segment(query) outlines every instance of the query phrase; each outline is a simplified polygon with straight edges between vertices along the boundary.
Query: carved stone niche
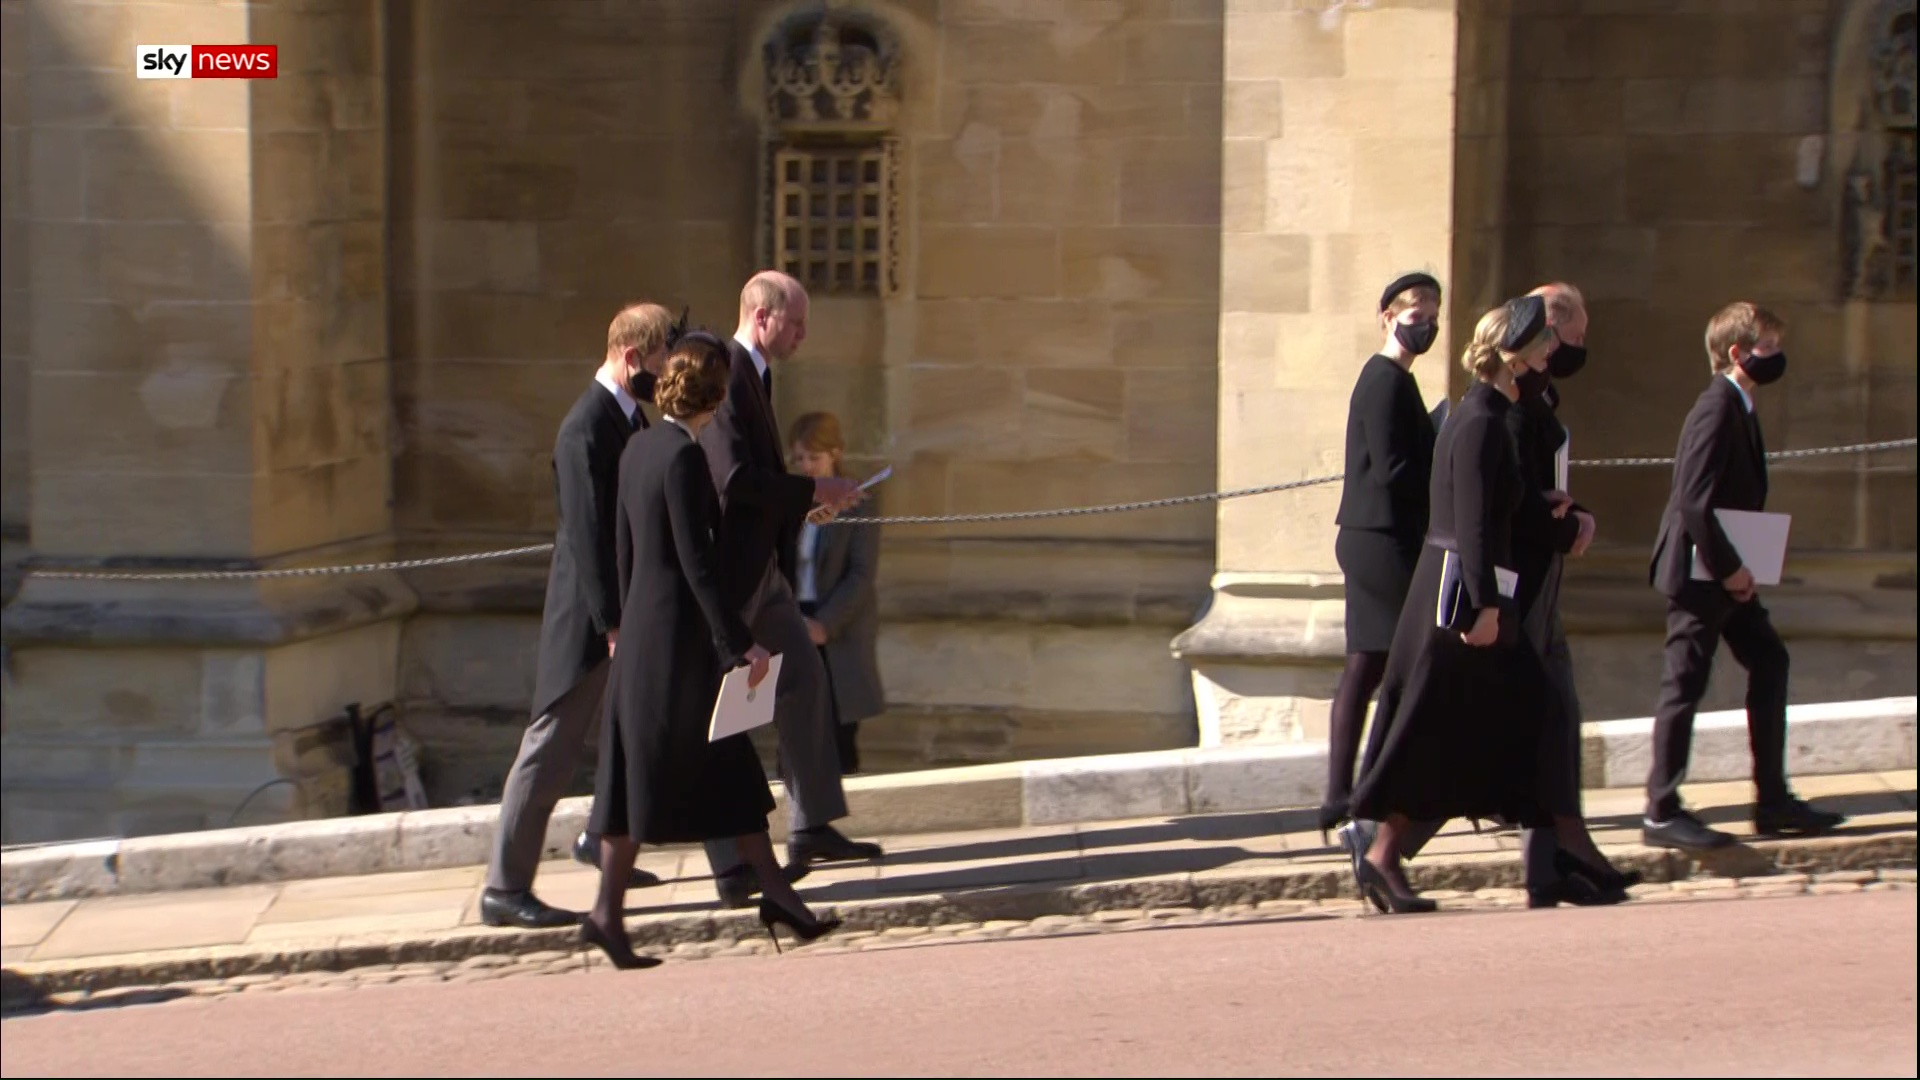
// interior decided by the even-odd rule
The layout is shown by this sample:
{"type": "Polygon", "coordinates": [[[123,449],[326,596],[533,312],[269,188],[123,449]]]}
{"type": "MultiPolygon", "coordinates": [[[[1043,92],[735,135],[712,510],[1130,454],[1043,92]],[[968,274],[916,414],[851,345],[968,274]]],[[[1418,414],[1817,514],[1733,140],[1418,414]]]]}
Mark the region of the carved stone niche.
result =
{"type": "Polygon", "coordinates": [[[792,15],[776,27],[765,48],[768,121],[774,129],[786,135],[879,134],[892,129],[899,109],[898,41],[883,22],[860,13],[813,9],[792,15]]]}
{"type": "Polygon", "coordinates": [[[764,46],[766,102],[760,225],[764,262],[794,275],[813,292],[845,296],[891,296],[899,289],[899,144],[894,129],[900,113],[900,52],[897,37],[883,21],[865,13],[815,4],[777,23],[764,46]]]}
{"type": "MultiPolygon", "coordinates": [[[[1858,54],[1865,70],[1852,81],[1858,109],[1853,150],[1844,178],[1842,224],[1844,291],[1849,298],[1864,300],[1911,300],[1915,294],[1916,154],[1915,48],[1916,0],[1870,0],[1863,18],[1851,24],[1865,35],[1864,50],[1858,54]]],[[[1836,70],[1837,78],[1852,73],[1836,70]]],[[[1837,94],[1848,93],[1837,85],[1837,94]]]]}

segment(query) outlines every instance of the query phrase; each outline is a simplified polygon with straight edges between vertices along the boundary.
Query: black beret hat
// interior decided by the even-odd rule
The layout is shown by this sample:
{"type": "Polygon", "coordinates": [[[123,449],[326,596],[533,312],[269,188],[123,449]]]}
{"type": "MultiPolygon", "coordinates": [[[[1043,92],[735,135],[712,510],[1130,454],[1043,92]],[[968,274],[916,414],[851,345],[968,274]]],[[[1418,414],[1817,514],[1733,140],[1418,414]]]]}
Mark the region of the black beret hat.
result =
{"type": "Polygon", "coordinates": [[[1425,272],[1413,272],[1402,275],[1389,284],[1381,296],[1379,306],[1381,312],[1388,310],[1394,298],[1408,290],[1420,287],[1427,287],[1439,292],[1441,287],[1435,278],[1425,272]]]}
{"type": "Polygon", "coordinates": [[[1543,332],[1547,324],[1547,316],[1545,304],[1542,298],[1537,296],[1527,296],[1509,300],[1506,305],[1508,323],[1505,335],[1499,345],[1502,351],[1513,353],[1523,350],[1543,332]]]}

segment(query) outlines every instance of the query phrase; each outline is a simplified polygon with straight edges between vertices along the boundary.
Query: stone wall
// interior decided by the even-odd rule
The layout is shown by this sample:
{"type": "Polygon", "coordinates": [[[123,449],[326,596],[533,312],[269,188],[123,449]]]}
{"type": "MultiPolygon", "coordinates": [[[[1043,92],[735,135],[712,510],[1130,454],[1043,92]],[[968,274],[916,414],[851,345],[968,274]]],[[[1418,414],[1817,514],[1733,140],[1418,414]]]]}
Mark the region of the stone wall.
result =
{"type": "MultiPolygon", "coordinates": [[[[1914,433],[1915,313],[1913,302],[1849,303],[1842,274],[1844,162],[1829,162],[1825,143],[1859,104],[1835,78],[1849,12],[1885,5],[1837,0],[1771,0],[1767,4],[1626,5],[1598,0],[1513,6],[1504,282],[1510,292],[1565,276],[1583,286],[1591,306],[1593,364],[1565,389],[1564,418],[1575,434],[1576,456],[1671,455],[1682,419],[1710,373],[1701,340],[1708,316],[1731,299],[1750,299],[1776,308],[1789,322],[1787,382],[1757,396],[1770,448],[1809,447],[1910,436],[1914,433]]],[[[1775,471],[1770,507],[1795,514],[1795,550],[1908,550],[1914,547],[1913,456],[1845,457],[1775,471]]],[[[1661,469],[1588,471],[1579,475],[1580,497],[1596,508],[1609,544],[1643,548],[1652,538],[1669,486],[1661,469]]]]}
{"type": "MultiPolygon", "coordinates": [[[[816,297],[806,346],[776,384],[782,416],[830,408],[846,421],[855,471],[894,464],[880,504],[889,513],[932,514],[1034,509],[1206,491],[1214,478],[1214,328],[1217,322],[1221,20],[1218,3],[874,3],[849,6],[882,20],[901,40],[899,288],[885,297],[816,297]]],[[[758,154],[766,136],[762,48],[774,25],[806,4],[700,3],[495,5],[414,4],[395,37],[395,209],[396,514],[409,551],[451,551],[548,536],[553,518],[550,452],[555,425],[592,376],[612,311],[634,297],[693,307],[695,321],[731,330],[739,285],[762,261],[758,154]]],[[[1213,527],[1205,507],[1103,519],[889,532],[882,570],[887,622],[881,657],[897,711],[873,733],[900,762],[984,760],[1016,755],[1181,745],[1193,734],[1182,671],[1163,646],[1203,599],[1213,527]],[[1107,689],[1077,702],[1051,671],[1107,689]]],[[[517,679],[462,680],[459,671],[531,669],[539,568],[415,579],[434,618],[409,631],[404,680],[414,717],[504,768],[526,704],[517,679]]],[[[462,766],[460,784],[488,778],[462,766]]]]}
{"type": "MultiPolygon", "coordinates": [[[[143,568],[242,568],[374,558],[391,551],[386,336],[385,76],[378,0],[240,4],[11,3],[7,6],[8,118],[7,341],[28,341],[26,394],[7,393],[8,499],[15,498],[20,434],[27,434],[28,519],[34,556],[55,562],[143,568]],[[272,81],[138,81],[131,68],[136,43],[281,43],[281,74],[272,81]],[[24,432],[14,424],[23,403],[32,413],[24,432]]],[[[349,580],[120,582],[29,578],[6,609],[5,832],[7,840],[223,826],[242,809],[269,816],[343,809],[343,775],[316,729],[348,702],[392,697],[398,626],[412,599],[398,580],[370,575],[349,580]]]]}

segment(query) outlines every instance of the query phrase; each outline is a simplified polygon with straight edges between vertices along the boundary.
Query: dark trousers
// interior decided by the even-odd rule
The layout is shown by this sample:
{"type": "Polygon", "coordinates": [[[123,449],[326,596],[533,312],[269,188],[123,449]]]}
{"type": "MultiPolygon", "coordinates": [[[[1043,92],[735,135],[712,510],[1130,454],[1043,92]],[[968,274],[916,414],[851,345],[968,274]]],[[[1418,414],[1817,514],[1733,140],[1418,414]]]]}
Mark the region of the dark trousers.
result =
{"type": "Polygon", "coordinates": [[[1679,790],[1687,775],[1695,715],[1708,686],[1715,654],[1722,639],[1748,674],[1746,705],[1757,795],[1761,804],[1778,803],[1789,798],[1785,765],[1789,654],[1758,598],[1740,604],[1717,582],[1689,582],[1677,597],[1669,598],[1664,675],[1655,714],[1652,766],[1648,781],[1647,818],[1664,822],[1682,810],[1679,790]]]}

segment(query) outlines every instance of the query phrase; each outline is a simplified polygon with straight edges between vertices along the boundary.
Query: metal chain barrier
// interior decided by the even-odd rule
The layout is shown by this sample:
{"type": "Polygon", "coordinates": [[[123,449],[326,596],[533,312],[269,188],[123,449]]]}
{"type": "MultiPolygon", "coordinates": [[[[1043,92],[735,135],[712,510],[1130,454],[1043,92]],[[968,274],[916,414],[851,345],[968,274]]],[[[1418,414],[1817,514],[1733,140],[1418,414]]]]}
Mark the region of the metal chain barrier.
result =
{"type": "MultiPolygon", "coordinates": [[[[398,561],[331,566],[262,570],[163,572],[98,571],[32,568],[29,575],[52,579],[143,582],[277,579],[403,571],[506,559],[550,553],[555,544],[544,543],[494,551],[398,561]]],[[[1228,500],[1306,488],[1341,481],[1342,473],[1287,482],[1201,494],[1084,507],[980,514],[871,517],[838,520],[828,525],[918,525],[998,523],[1124,513],[1228,500]]],[[[1915,448],[1920,439],[1904,439],[1768,453],[1769,461],[1793,461],[1816,457],[1915,448]]],[[[1571,465],[1585,468],[1666,466],[1674,463],[1672,457],[1625,457],[1572,461],[1571,465]]]]}

